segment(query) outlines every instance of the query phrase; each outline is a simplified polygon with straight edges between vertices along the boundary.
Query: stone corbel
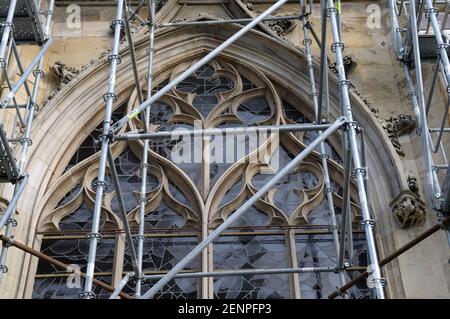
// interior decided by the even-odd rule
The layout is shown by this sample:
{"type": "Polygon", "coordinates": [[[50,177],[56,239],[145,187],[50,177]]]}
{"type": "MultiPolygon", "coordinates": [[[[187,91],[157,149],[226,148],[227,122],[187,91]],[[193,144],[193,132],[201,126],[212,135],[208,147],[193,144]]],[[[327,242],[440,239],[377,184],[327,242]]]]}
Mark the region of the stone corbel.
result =
{"type": "Polygon", "coordinates": [[[421,200],[417,194],[410,190],[403,190],[391,201],[390,205],[394,218],[398,224],[402,229],[406,229],[414,227],[424,225],[426,218],[425,207],[425,203],[421,200]]]}
{"type": "Polygon", "coordinates": [[[296,28],[297,24],[289,20],[278,20],[280,21],[275,21],[269,22],[267,23],[270,29],[274,31],[277,35],[283,38],[290,32],[294,29],[296,28]]]}

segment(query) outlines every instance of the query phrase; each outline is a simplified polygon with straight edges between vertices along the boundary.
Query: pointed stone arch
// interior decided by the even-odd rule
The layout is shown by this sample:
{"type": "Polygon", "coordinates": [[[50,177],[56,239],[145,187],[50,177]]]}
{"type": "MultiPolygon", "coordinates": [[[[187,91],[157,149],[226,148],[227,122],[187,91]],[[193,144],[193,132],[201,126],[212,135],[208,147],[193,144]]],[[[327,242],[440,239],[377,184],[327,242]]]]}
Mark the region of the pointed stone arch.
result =
{"type": "MultiPolygon", "coordinates": [[[[32,136],[34,144],[31,149],[28,170],[31,174],[29,185],[24,194],[27,201],[20,204],[21,222],[28,237],[23,239],[28,245],[39,247],[39,241],[35,235],[36,226],[46,213],[45,209],[47,202],[46,194],[58,187],[57,183],[72,155],[88,134],[101,122],[103,115],[103,100],[101,92],[106,90],[108,64],[105,58],[101,58],[84,70],[59,92],[42,110],[36,120],[32,136]]],[[[299,103],[309,106],[309,82],[306,70],[306,60],[302,51],[281,40],[259,31],[251,31],[222,53],[220,57],[233,62],[240,68],[254,68],[265,74],[276,86],[281,97],[290,96],[299,103]]],[[[352,93],[351,98],[355,118],[366,130],[368,138],[367,143],[367,157],[372,176],[377,176],[377,180],[369,180],[369,189],[374,190],[374,182],[377,186],[378,192],[371,194],[371,203],[375,214],[379,220],[379,231],[383,236],[388,235],[393,226],[392,218],[384,213],[389,211],[388,203],[401,189],[407,189],[407,182],[397,155],[386,134],[373,115],[356,93],[352,93]]],[[[213,49],[240,29],[239,25],[221,25],[223,26],[193,27],[159,30],[157,34],[155,68],[155,83],[162,82],[170,73],[174,65],[197,58],[213,49]]],[[[133,76],[128,48],[124,45],[121,49],[122,63],[118,66],[117,79],[117,87],[118,103],[124,103],[133,91],[133,76]]],[[[32,279],[35,262],[30,262],[29,256],[14,252],[23,266],[11,271],[10,277],[22,278],[18,288],[18,296],[29,296],[30,287],[29,283],[32,279]]],[[[147,40],[146,32],[141,32],[136,35],[137,68],[142,77],[145,73],[147,40]]],[[[331,119],[339,117],[339,97],[336,78],[330,78],[331,98],[331,119]]],[[[381,240],[381,251],[390,251],[389,240],[381,240]]]]}

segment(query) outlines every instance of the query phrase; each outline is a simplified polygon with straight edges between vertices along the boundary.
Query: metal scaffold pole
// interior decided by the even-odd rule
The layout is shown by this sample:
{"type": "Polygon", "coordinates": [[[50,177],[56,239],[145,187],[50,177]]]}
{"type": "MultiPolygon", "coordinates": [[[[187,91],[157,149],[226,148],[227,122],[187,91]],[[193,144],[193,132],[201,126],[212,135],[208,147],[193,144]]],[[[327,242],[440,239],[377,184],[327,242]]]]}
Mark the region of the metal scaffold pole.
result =
{"type": "MultiPolygon", "coordinates": [[[[142,270],[145,236],[144,238],[145,224],[145,208],[147,201],[147,175],[150,167],[148,158],[150,141],[147,138],[144,143],[142,158],[142,175],[141,177],[142,181],[140,195],[139,220],[138,251],[138,267],[141,274],[142,274],[142,270]]],[[[147,51],[148,55],[147,80],[147,100],[151,99],[152,95],[153,77],[153,63],[155,51],[154,43],[155,31],[155,8],[156,4],[155,0],[147,0],[147,4],[150,20],[149,31],[149,45],[147,51]]],[[[144,115],[144,127],[148,128],[150,124],[150,120],[151,104],[146,109],[144,115]]],[[[141,297],[142,282],[143,278],[137,278],[135,294],[137,297],[141,297]]]]}
{"type": "MultiPolygon", "coordinates": [[[[419,42],[417,25],[416,4],[416,0],[410,0],[410,27],[413,49],[414,60],[416,73],[417,91],[417,96],[419,104],[421,134],[424,151],[425,166],[427,183],[427,189],[429,194],[433,194],[432,199],[434,205],[436,208],[436,201],[439,200],[437,195],[437,188],[440,188],[435,172],[433,170],[433,161],[431,153],[431,147],[429,141],[429,134],[428,125],[426,117],[425,102],[424,89],[419,42]]],[[[431,17],[434,14],[430,12],[431,17]]]]}
{"type": "MultiPolygon", "coordinates": [[[[336,217],[333,196],[333,191],[329,174],[328,162],[329,156],[326,151],[324,142],[320,142],[320,155],[324,179],[325,189],[325,196],[327,201],[333,237],[336,253],[339,257],[340,249],[339,228],[336,217]]],[[[303,43],[305,47],[305,51],[307,60],[307,68],[309,73],[310,85],[310,93],[315,113],[315,118],[320,121],[321,117],[319,113],[319,93],[316,88],[313,60],[311,50],[312,41],[308,32],[310,23],[306,14],[302,19],[304,36],[303,43]]],[[[345,284],[345,268],[343,264],[338,264],[336,269],[339,269],[339,278],[341,286],[345,284]]],[[[306,7],[302,7],[302,12],[306,12],[306,7]]],[[[322,130],[317,133],[322,135],[322,130]]],[[[341,233],[345,233],[345,229],[343,229],[341,233]]],[[[324,117],[328,118],[327,113],[324,117]]],[[[345,210],[342,211],[345,215],[345,210]]]]}
{"type": "Polygon", "coordinates": [[[355,179],[358,190],[359,202],[363,219],[362,224],[365,232],[367,244],[367,250],[372,271],[372,284],[376,297],[380,299],[384,299],[384,289],[385,280],[381,275],[374,233],[374,229],[375,222],[372,217],[369,208],[365,184],[365,180],[367,173],[367,169],[362,166],[361,160],[357,143],[357,125],[353,119],[353,114],[349,94],[349,89],[350,83],[347,79],[344,67],[343,57],[342,53],[344,48],[344,44],[341,40],[337,18],[339,8],[335,7],[333,0],[327,0],[327,6],[326,10],[330,20],[333,42],[331,49],[335,54],[338,77],[342,111],[344,116],[348,122],[347,131],[350,143],[350,147],[352,152],[353,168],[352,174],[355,179]]]}
{"type": "Polygon", "coordinates": [[[98,176],[97,180],[95,181],[96,191],[94,210],[91,232],[87,237],[89,241],[89,251],[84,290],[80,295],[80,298],[90,299],[96,296],[92,290],[92,286],[94,277],[97,248],[97,246],[101,241],[101,236],[99,232],[100,221],[102,206],[104,192],[107,186],[107,182],[105,180],[107,160],[110,140],[108,136],[111,127],[113,103],[118,99],[115,92],[117,66],[120,62],[120,57],[118,53],[120,42],[121,30],[124,24],[122,19],[124,6],[124,0],[119,0],[117,6],[116,19],[111,23],[114,27],[114,36],[111,54],[107,57],[110,64],[108,87],[108,92],[104,95],[105,105],[105,112],[103,126],[103,134],[100,138],[101,146],[98,176]]]}
{"type": "MultiPolygon", "coordinates": [[[[307,273],[334,273],[338,272],[337,268],[333,267],[307,267],[303,268],[295,268],[273,269],[251,269],[229,270],[224,271],[204,272],[195,272],[181,273],[177,274],[174,278],[193,278],[216,277],[238,276],[247,275],[263,275],[284,274],[307,273]]],[[[144,278],[147,281],[155,280],[163,278],[166,275],[162,274],[155,275],[145,275],[144,278]]],[[[349,268],[349,271],[358,271],[365,270],[365,267],[360,267],[356,268],[349,268]]]]}
{"type": "Polygon", "coordinates": [[[113,136],[113,141],[125,141],[159,139],[182,136],[199,137],[206,137],[218,135],[246,135],[264,132],[283,133],[306,132],[316,132],[325,130],[331,126],[328,124],[288,124],[284,125],[255,126],[247,127],[216,128],[200,129],[195,129],[191,130],[187,129],[179,130],[175,132],[169,131],[165,131],[145,133],[127,133],[113,136]]]}
{"type": "MultiPolygon", "coordinates": [[[[33,60],[26,70],[24,71],[19,80],[2,101],[2,107],[5,107],[10,100],[14,98],[20,87],[25,84],[28,93],[28,87],[26,83],[28,77],[32,72],[35,78],[31,94],[28,98],[26,109],[25,128],[25,134],[18,140],[20,143],[20,150],[18,162],[18,169],[19,173],[22,178],[15,186],[13,199],[11,201],[0,222],[0,230],[6,223],[6,235],[11,237],[13,233],[13,228],[18,224],[13,217],[16,210],[17,202],[25,187],[28,181],[28,177],[25,172],[26,168],[28,150],[31,143],[31,132],[37,106],[37,101],[39,90],[40,81],[44,75],[43,66],[43,58],[45,53],[52,43],[52,39],[50,35],[50,30],[55,0],[48,1],[48,8],[45,12],[46,20],[44,30],[44,44],[39,53],[33,60]]],[[[0,255],[0,276],[8,270],[6,263],[7,254],[8,250],[8,246],[3,246],[0,255]]],[[[17,1],[11,1],[10,10],[15,7],[17,1]]],[[[6,28],[2,38],[2,44],[5,36],[6,28]]],[[[16,52],[15,43],[12,42],[15,53],[16,52]]],[[[16,58],[20,66],[20,64],[17,53],[16,58]]],[[[14,41],[12,35],[10,40],[14,41]]],[[[1,55],[3,53],[0,47],[1,55]]]]}
{"type": "Polygon", "coordinates": [[[7,65],[5,57],[8,44],[10,37],[12,37],[13,23],[13,21],[17,0],[11,0],[10,2],[7,16],[6,21],[2,22],[2,35],[0,45],[0,64],[1,68],[6,69],[7,65]]]}
{"type": "MultiPolygon", "coordinates": [[[[321,28],[321,32],[320,49],[321,49],[320,56],[320,67],[319,90],[319,95],[318,108],[316,116],[316,122],[319,123],[322,121],[322,117],[323,101],[325,98],[325,113],[328,117],[329,107],[329,94],[328,71],[328,59],[326,47],[327,31],[326,3],[326,0],[321,0],[320,3],[321,28]]],[[[324,119],[328,120],[327,118],[324,119]]]]}

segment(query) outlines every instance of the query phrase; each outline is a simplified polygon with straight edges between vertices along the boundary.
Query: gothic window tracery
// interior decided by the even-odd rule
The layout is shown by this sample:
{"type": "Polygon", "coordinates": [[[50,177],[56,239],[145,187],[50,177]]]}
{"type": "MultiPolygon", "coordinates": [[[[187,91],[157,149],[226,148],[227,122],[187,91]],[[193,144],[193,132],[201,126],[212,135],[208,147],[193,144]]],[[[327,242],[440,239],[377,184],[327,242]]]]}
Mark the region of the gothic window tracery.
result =
{"type": "MultiPolygon", "coordinates": [[[[201,139],[197,144],[185,137],[150,140],[150,162],[145,209],[145,233],[143,267],[146,274],[165,274],[203,238],[225,220],[273,176],[275,167],[283,167],[315,138],[313,133],[290,134],[270,134],[259,136],[257,144],[249,138],[240,140],[235,137],[225,140],[226,149],[217,148],[220,136],[201,139]],[[182,152],[191,153],[191,161],[181,162],[176,160],[182,152]],[[202,154],[207,154],[223,161],[209,163],[202,154]]],[[[295,171],[287,176],[212,245],[212,254],[206,255],[192,263],[185,271],[206,271],[246,269],[270,269],[296,267],[322,267],[335,264],[337,259],[330,233],[329,207],[324,197],[325,191],[319,152],[308,157],[295,171]]],[[[277,89],[281,85],[258,70],[224,58],[219,58],[196,72],[153,105],[150,112],[151,131],[172,131],[176,129],[217,128],[311,122],[309,105],[299,103],[299,97],[286,102],[287,97],[282,98],[277,89]]],[[[60,191],[48,195],[47,210],[40,220],[38,233],[42,240],[41,249],[66,262],[83,265],[87,255],[85,236],[89,233],[94,201],[98,149],[95,142],[101,131],[101,123],[76,150],[58,182],[60,191]]],[[[336,273],[314,274],[298,274],[300,290],[294,293],[292,274],[265,275],[249,275],[207,279],[214,298],[322,298],[337,285],[336,273]]],[[[110,182],[102,203],[101,228],[103,239],[95,276],[113,284],[132,268],[128,249],[123,237],[123,224],[118,213],[117,195],[110,182]]],[[[114,142],[112,151],[122,188],[129,222],[135,235],[139,224],[139,195],[141,180],[142,141],[114,142]]],[[[65,276],[39,262],[33,297],[69,296],[76,297],[82,289],[69,289],[61,283],[65,276]]],[[[196,298],[208,293],[201,289],[202,279],[174,279],[155,298],[196,298]]],[[[326,141],[326,151],[330,158],[330,166],[337,216],[340,221],[340,205],[342,201],[342,171],[340,155],[337,151],[337,136],[326,141]]],[[[167,78],[156,79],[156,90],[196,61],[179,63],[167,78]]],[[[126,104],[117,107],[113,115],[116,120],[138,104],[135,91],[126,104]]],[[[121,132],[138,130],[144,128],[138,116],[121,132]]],[[[354,222],[358,221],[358,203],[352,194],[354,222]]],[[[131,281],[124,290],[129,293],[134,293],[134,285],[131,281]]],[[[143,285],[143,292],[150,288],[154,280],[143,285]]],[[[364,296],[364,292],[355,289],[354,297],[364,296]]],[[[355,258],[355,265],[362,266],[363,258],[355,258]]],[[[355,257],[363,252],[355,249],[355,257]]]]}

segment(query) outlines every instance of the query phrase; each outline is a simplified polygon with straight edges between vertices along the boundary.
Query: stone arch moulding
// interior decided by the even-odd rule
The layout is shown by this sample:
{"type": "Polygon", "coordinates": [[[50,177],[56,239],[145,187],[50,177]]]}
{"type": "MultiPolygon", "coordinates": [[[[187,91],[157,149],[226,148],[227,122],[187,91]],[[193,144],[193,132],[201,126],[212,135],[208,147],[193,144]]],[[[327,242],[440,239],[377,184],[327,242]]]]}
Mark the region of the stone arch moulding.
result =
{"type": "MultiPolygon", "coordinates": [[[[38,222],[45,216],[46,195],[56,188],[55,182],[62,174],[72,155],[87,135],[102,121],[104,105],[102,94],[105,90],[108,77],[108,65],[105,56],[86,68],[57,94],[42,110],[35,123],[32,139],[34,143],[31,151],[28,169],[30,173],[30,182],[23,196],[28,200],[22,202],[18,210],[22,212],[20,221],[27,238],[19,238],[30,246],[39,247],[35,232],[38,222]]],[[[390,214],[385,214],[389,209],[389,201],[402,190],[407,189],[407,182],[398,157],[386,134],[370,111],[358,96],[352,92],[351,96],[355,119],[363,126],[367,133],[367,156],[371,177],[369,187],[372,207],[378,220],[378,231],[386,240],[380,241],[379,252],[383,255],[392,248],[388,246],[389,237],[394,224],[390,214]]],[[[281,85],[281,95],[295,93],[297,99],[309,105],[309,85],[305,58],[302,51],[281,40],[254,30],[244,36],[221,54],[223,58],[252,67],[261,71],[281,85]]],[[[210,26],[206,28],[192,27],[158,30],[156,42],[155,76],[156,80],[167,77],[171,67],[181,62],[191,60],[207,53],[240,29],[238,25],[225,25],[220,27],[210,26]]],[[[16,251],[11,251],[17,262],[7,277],[8,284],[15,293],[14,297],[29,297],[33,278],[32,270],[36,266],[29,256],[16,251]],[[17,287],[12,278],[21,278],[17,287]]],[[[130,95],[134,84],[132,69],[128,48],[124,45],[121,49],[122,62],[117,69],[117,87],[118,103],[125,101],[130,95]]],[[[146,53],[148,37],[143,31],[136,35],[137,66],[143,80],[147,66],[146,53]]],[[[331,78],[330,83],[331,93],[331,121],[339,116],[340,110],[336,78],[331,78]]]]}

